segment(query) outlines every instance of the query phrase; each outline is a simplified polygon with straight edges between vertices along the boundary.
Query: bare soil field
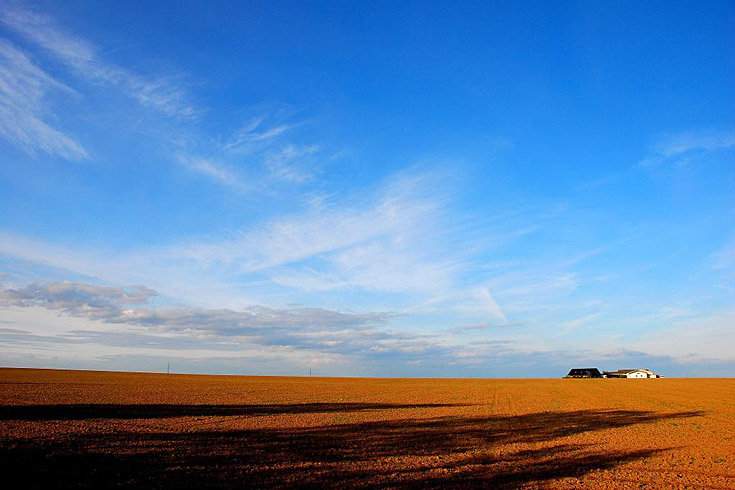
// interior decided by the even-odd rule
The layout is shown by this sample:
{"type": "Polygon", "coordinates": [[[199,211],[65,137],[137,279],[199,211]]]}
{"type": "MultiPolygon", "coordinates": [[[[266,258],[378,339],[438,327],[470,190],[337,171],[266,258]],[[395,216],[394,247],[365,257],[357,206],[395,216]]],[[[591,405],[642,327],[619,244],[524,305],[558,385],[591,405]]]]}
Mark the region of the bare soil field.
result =
{"type": "Polygon", "coordinates": [[[188,488],[329,487],[646,488],[735,488],[735,379],[696,379],[488,380],[304,378],[180,375],[14,369],[0,369],[0,467],[3,481],[24,488],[70,487],[81,488],[125,487],[188,488]]]}

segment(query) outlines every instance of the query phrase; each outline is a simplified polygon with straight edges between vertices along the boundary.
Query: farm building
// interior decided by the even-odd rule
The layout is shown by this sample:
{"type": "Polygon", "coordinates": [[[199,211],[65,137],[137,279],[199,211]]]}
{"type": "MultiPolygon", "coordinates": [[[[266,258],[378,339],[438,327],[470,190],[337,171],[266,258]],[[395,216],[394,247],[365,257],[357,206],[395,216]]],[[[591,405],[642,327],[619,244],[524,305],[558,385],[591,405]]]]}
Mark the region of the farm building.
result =
{"type": "Polygon", "coordinates": [[[568,374],[563,378],[602,378],[604,377],[600,371],[596,368],[575,368],[570,370],[568,374]]]}
{"type": "Polygon", "coordinates": [[[624,369],[612,372],[605,372],[606,377],[611,378],[631,378],[635,379],[652,378],[656,378],[661,376],[656,374],[652,371],[647,369],[624,369]]]}

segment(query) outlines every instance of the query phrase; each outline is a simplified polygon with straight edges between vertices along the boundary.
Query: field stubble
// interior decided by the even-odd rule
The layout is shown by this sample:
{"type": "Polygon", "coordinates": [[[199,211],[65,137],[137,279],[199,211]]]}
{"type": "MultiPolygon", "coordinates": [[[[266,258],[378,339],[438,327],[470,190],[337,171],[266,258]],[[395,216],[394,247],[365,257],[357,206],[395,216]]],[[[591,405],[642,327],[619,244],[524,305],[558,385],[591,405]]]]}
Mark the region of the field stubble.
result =
{"type": "Polygon", "coordinates": [[[156,487],[420,487],[671,488],[735,488],[735,379],[571,380],[483,380],[321,378],[210,376],[8,369],[0,369],[0,467],[6,480],[26,488],[54,486],[83,488],[147,486],[156,487]]]}

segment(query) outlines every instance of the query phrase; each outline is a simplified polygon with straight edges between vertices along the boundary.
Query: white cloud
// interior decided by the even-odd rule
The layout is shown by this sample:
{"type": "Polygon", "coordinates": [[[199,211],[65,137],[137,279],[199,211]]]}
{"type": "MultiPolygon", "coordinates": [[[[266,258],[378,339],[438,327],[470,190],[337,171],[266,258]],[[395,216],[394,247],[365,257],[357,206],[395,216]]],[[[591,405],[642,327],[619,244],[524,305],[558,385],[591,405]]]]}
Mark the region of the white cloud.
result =
{"type": "Polygon", "coordinates": [[[65,32],[48,16],[33,11],[6,6],[0,6],[0,21],[27,39],[44,49],[57,59],[71,68],[79,75],[93,82],[113,87],[135,99],[142,105],[153,108],[167,115],[185,118],[195,118],[199,112],[187,99],[187,95],[175,81],[159,78],[147,78],[100,58],[94,46],[89,42],[65,32]]]}
{"type": "Polygon", "coordinates": [[[80,160],[88,157],[88,153],[82,145],[60,130],[51,126],[47,121],[54,116],[45,106],[45,100],[48,93],[54,91],[72,93],[71,89],[54,79],[32,62],[26,53],[4,40],[0,39],[0,136],[33,155],[38,151],[41,151],[70,160],[80,160]]]}

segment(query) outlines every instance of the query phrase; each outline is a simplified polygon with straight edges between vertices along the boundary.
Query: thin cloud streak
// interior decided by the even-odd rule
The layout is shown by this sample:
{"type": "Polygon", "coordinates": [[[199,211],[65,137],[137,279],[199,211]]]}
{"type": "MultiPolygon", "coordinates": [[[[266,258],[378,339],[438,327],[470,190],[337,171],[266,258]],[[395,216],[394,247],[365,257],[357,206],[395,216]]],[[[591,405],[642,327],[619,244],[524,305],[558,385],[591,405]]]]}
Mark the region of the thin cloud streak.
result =
{"type": "Polygon", "coordinates": [[[280,124],[269,126],[265,125],[267,117],[263,116],[259,116],[250,120],[240,130],[236,131],[226,143],[222,146],[222,150],[229,152],[242,153],[251,151],[258,146],[265,144],[274,139],[283,135],[296,126],[293,124],[280,124]]]}
{"type": "Polygon", "coordinates": [[[657,152],[667,157],[678,155],[695,150],[713,150],[730,148],[735,146],[735,132],[688,132],[668,134],[662,138],[655,146],[657,152]]]}
{"type": "Polygon", "coordinates": [[[250,188],[230,169],[219,163],[209,159],[195,158],[184,156],[180,156],[178,160],[187,168],[193,171],[201,174],[225,186],[241,191],[245,191],[250,188]]]}
{"type": "Polygon", "coordinates": [[[653,147],[654,155],[649,157],[638,164],[643,167],[654,167],[662,164],[676,157],[682,157],[692,153],[723,150],[735,147],[735,132],[717,131],[688,131],[690,132],[670,133],[660,137],[653,147]]]}
{"type": "Polygon", "coordinates": [[[252,119],[223,143],[213,144],[208,150],[179,154],[178,160],[186,167],[229,189],[239,193],[269,194],[281,187],[297,187],[313,182],[316,175],[326,164],[322,154],[322,146],[312,143],[296,143],[304,137],[292,133],[301,123],[285,123],[274,121],[275,116],[264,114],[252,119]]]}

